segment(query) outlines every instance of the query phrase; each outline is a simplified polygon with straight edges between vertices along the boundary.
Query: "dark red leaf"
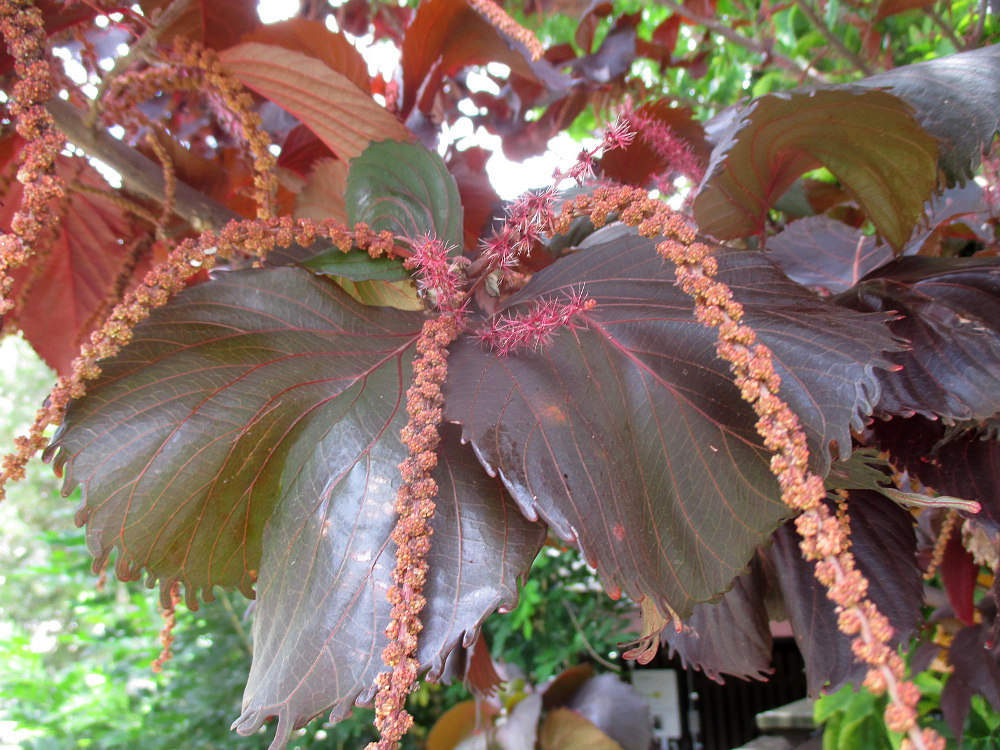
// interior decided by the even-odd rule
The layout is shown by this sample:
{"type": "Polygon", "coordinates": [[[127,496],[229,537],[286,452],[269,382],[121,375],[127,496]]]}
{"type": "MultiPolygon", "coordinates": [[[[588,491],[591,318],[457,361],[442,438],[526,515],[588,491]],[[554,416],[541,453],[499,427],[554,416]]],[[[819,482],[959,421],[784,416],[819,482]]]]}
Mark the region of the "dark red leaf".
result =
{"type": "Polygon", "coordinates": [[[933,421],[919,416],[906,419],[877,420],[874,424],[876,440],[882,449],[888,451],[894,464],[905,469],[923,485],[942,494],[979,502],[982,508],[976,519],[993,524],[993,528],[1000,528],[1000,443],[995,436],[967,425],[950,428],[939,420],[933,421]]]}
{"type": "Polygon", "coordinates": [[[960,532],[954,532],[949,537],[940,566],[940,571],[944,588],[956,617],[965,625],[974,625],[975,604],[974,599],[977,580],[980,570],[969,551],[963,545],[960,532]]]}
{"type": "Polygon", "coordinates": [[[612,3],[599,0],[594,0],[585,11],[578,22],[574,38],[576,45],[586,53],[592,52],[595,33],[601,21],[613,13],[614,8],[612,3]]]}
{"type": "MultiPolygon", "coordinates": [[[[159,43],[169,47],[178,36],[218,50],[225,49],[239,42],[242,36],[261,24],[257,10],[258,0],[195,0],[180,17],[160,34],[159,43]]],[[[146,17],[150,18],[154,13],[161,12],[171,5],[172,0],[141,0],[140,5],[146,17]]]]}
{"type": "MultiPolygon", "coordinates": [[[[526,515],[543,517],[560,538],[577,543],[613,593],[623,591],[638,602],[648,595],[661,610],[668,605],[686,616],[693,605],[723,591],[785,514],[753,426],[753,413],[740,399],[724,364],[715,356],[714,333],[695,321],[690,300],[674,286],[673,269],[655,253],[652,241],[630,237],[561,259],[536,275],[523,291],[506,301],[499,312],[508,314],[539,300],[563,300],[583,290],[597,305],[536,349],[501,359],[471,337],[457,343],[448,390],[447,417],[462,424],[484,465],[498,470],[526,515]]],[[[774,351],[783,380],[782,393],[806,425],[818,471],[827,472],[830,440],[849,445],[849,424],[862,425],[861,416],[871,408],[873,372],[882,349],[892,345],[880,318],[847,315],[787,280],[758,253],[719,251],[720,274],[746,308],[748,322],[774,351]]]]}
{"type": "MultiPolygon", "coordinates": [[[[889,619],[895,631],[891,644],[906,643],[920,625],[923,599],[922,575],[916,559],[916,541],[911,514],[875,492],[852,492],[848,505],[851,533],[851,547],[859,568],[869,581],[869,597],[889,619]]],[[[816,581],[813,572],[814,564],[803,560],[799,547],[800,539],[793,524],[788,523],[775,533],[772,546],[768,553],[796,640],[805,660],[809,694],[815,696],[824,690],[835,691],[846,682],[863,679],[866,669],[865,665],[856,663],[847,637],[838,630],[834,605],[826,596],[826,589],[816,581]]]]}
{"type": "MultiPolygon", "coordinates": [[[[271,715],[280,718],[274,747],[282,747],[293,729],[326,708],[342,718],[358,695],[368,695],[380,663],[389,606],[385,599],[393,553],[388,538],[393,525],[399,462],[407,455],[398,435],[407,418],[402,404],[422,315],[358,305],[331,282],[298,269],[276,268],[225,273],[180,295],[136,328],[134,341],[105,366],[101,379],[73,406],[47,454],[66,467],[66,491],[81,483],[85,496],[77,519],[87,522],[88,543],[101,562],[117,549],[116,569],[124,579],[146,575],[166,590],[179,579],[192,606],[199,592],[210,598],[212,586],[236,587],[251,597],[258,577],[254,660],[239,728],[252,733],[271,715]]],[[[516,577],[526,570],[544,539],[544,527],[523,520],[496,481],[484,476],[470,451],[449,438],[434,476],[440,487],[419,659],[435,673],[441,670],[448,651],[465,637],[471,641],[481,620],[501,603],[511,607],[516,599],[516,577]]]]}
{"type": "MultiPolygon", "coordinates": [[[[640,128],[639,133],[628,148],[611,150],[601,158],[600,166],[605,175],[620,182],[645,187],[656,176],[668,168],[677,169],[678,163],[668,164],[664,157],[666,150],[649,141],[640,128]]],[[[637,114],[642,117],[669,129],[670,134],[689,151],[691,159],[702,169],[707,165],[712,149],[706,138],[701,124],[693,118],[693,112],[685,107],[674,107],[669,99],[661,99],[638,107],[637,114]]]]}
{"type": "Polygon", "coordinates": [[[500,213],[501,201],[493,187],[485,168],[487,160],[492,153],[479,147],[474,147],[451,154],[446,163],[457,184],[464,214],[463,231],[466,250],[477,249],[479,240],[492,218],[500,213]]]}
{"type": "MultiPolygon", "coordinates": [[[[255,649],[241,716],[234,725],[242,735],[251,735],[272,715],[280,720],[274,743],[287,743],[292,731],[327,709],[335,721],[348,715],[355,700],[371,700],[376,675],[385,669],[380,657],[390,609],[385,595],[394,561],[388,538],[394,524],[395,464],[369,459],[343,476],[343,488],[316,502],[330,472],[325,465],[314,466],[315,476],[308,479],[312,487],[292,487],[300,497],[278,512],[268,525],[253,633],[255,649]]],[[[456,429],[447,440],[434,476],[440,489],[431,548],[418,658],[434,678],[443,672],[447,654],[460,643],[471,644],[483,619],[499,606],[517,602],[517,578],[526,572],[545,539],[544,526],[524,520],[498,484],[483,473],[469,447],[458,444],[456,429]]],[[[398,444],[395,429],[389,442],[398,444]]],[[[370,412],[357,417],[369,420],[370,412]]]]}
{"type": "Polygon", "coordinates": [[[465,0],[429,0],[420,4],[405,36],[402,47],[403,95],[401,111],[405,120],[418,103],[418,99],[427,106],[421,106],[422,111],[428,112],[444,76],[453,75],[465,67],[495,61],[508,65],[515,74],[533,78],[524,47],[504,37],[500,31],[481,16],[465,0]]]}
{"type": "Polygon", "coordinates": [[[855,228],[826,216],[813,216],[790,223],[787,228],[768,240],[768,255],[788,276],[799,283],[830,293],[842,292],[853,286],[863,277],[895,257],[887,245],[878,243],[876,237],[867,235],[855,228]]]}
{"type": "MultiPolygon", "coordinates": [[[[315,163],[321,159],[335,158],[333,153],[306,125],[298,125],[290,130],[281,146],[281,152],[278,157],[277,166],[294,171],[301,177],[306,177],[314,167],[315,163]]],[[[344,171],[346,175],[346,165],[344,171]]]]}
{"type": "Polygon", "coordinates": [[[902,369],[877,373],[883,388],[878,410],[906,417],[915,413],[954,420],[983,419],[1000,412],[1000,287],[1000,260],[990,259],[906,257],[882,266],[851,289],[836,298],[839,303],[860,311],[896,311],[901,316],[890,324],[892,332],[909,343],[910,349],[890,357],[902,369]]]}
{"type": "Polygon", "coordinates": [[[981,626],[965,627],[955,635],[949,650],[948,659],[954,669],[941,695],[941,711],[960,744],[962,740],[965,720],[970,706],[969,701],[972,695],[981,695],[989,702],[995,711],[1000,711],[1000,662],[995,648],[987,648],[983,645],[987,628],[981,626]]]}
{"type": "MultiPolygon", "coordinates": [[[[837,690],[845,681],[863,678],[865,669],[856,665],[848,639],[837,630],[834,607],[813,575],[813,563],[804,561],[799,550],[799,538],[793,524],[787,523],[773,534],[771,547],[761,549],[749,574],[740,577],[718,603],[698,605],[681,634],[664,633],[666,641],[680,653],[685,663],[704,671],[711,678],[721,682],[722,673],[749,679],[766,679],[771,659],[771,637],[768,619],[789,619],[797,642],[804,657],[810,694],[815,695],[824,689],[837,690]]],[[[848,504],[851,521],[851,542],[859,567],[871,581],[870,596],[896,629],[893,644],[906,642],[919,626],[923,598],[921,573],[916,560],[916,543],[911,515],[873,491],[852,492],[848,504]]]]}
{"type": "MultiPolygon", "coordinates": [[[[56,170],[63,178],[94,190],[73,190],[68,196],[63,218],[55,237],[47,248],[43,243],[36,250],[40,255],[38,263],[15,271],[14,300],[24,294],[23,306],[15,322],[33,347],[49,366],[61,374],[68,374],[81,345],[103,320],[101,316],[110,312],[110,297],[126,287],[134,275],[139,256],[149,248],[140,244],[147,232],[142,223],[124,213],[119,203],[99,191],[112,191],[105,180],[88,164],[79,159],[59,156],[56,170]]],[[[9,232],[11,218],[21,203],[22,186],[17,180],[11,180],[0,210],[0,228],[9,232]]]]}
{"type": "Polygon", "coordinates": [[[745,679],[765,680],[772,671],[771,660],[773,643],[765,600],[768,594],[769,583],[761,567],[763,563],[759,556],[754,559],[750,572],[735,579],[732,589],[724,594],[720,602],[697,605],[679,633],[670,626],[663,631],[663,639],[681,658],[684,666],[702,670],[710,679],[723,683],[722,675],[730,675],[745,679]]]}

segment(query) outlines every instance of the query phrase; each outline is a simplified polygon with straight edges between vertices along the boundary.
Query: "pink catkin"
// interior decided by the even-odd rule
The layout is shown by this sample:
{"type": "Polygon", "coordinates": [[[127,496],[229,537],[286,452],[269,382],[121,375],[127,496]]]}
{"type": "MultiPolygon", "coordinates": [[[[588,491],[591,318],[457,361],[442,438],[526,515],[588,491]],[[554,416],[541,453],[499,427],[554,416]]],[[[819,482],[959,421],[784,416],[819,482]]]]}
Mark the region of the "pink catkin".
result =
{"type": "Polygon", "coordinates": [[[595,226],[601,226],[610,214],[617,213],[627,224],[638,227],[641,236],[665,236],[658,246],[659,253],[676,266],[676,284],[694,299],[697,319],[718,330],[717,353],[729,362],[738,389],[758,415],[757,429],[767,449],[773,453],[771,468],[779,483],[784,503],[801,514],[795,521],[802,540],[800,546],[804,558],[816,562],[815,575],[837,607],[838,625],[851,638],[855,658],[869,665],[868,689],[884,688],[890,698],[885,718],[892,730],[907,734],[902,743],[903,750],[944,750],[944,741],[933,729],[920,729],[916,723],[920,692],[914,683],[904,680],[904,663],[888,644],[893,632],[889,622],[868,597],[868,581],[857,567],[849,543],[849,519],[843,509],[834,515],[823,501],[826,494],[822,478],[810,472],[807,442],[798,418],[779,395],[780,381],[771,351],[757,340],[753,330],[742,323],[743,309],[727,286],[714,278],[718,269],[710,247],[700,241],[680,216],[661,202],[651,200],[643,190],[628,187],[598,188],[590,196],[579,196],[566,202],[555,224],[564,232],[576,215],[589,215],[595,226]]]}
{"type": "Polygon", "coordinates": [[[574,318],[595,307],[596,302],[582,293],[575,293],[565,301],[545,300],[536,302],[531,309],[524,313],[497,317],[482,331],[478,334],[479,339],[501,356],[506,356],[520,349],[534,349],[540,347],[559,329],[565,327],[572,327],[574,318]]]}
{"type": "Polygon", "coordinates": [[[674,193],[674,188],[671,179],[674,174],[681,174],[696,184],[700,183],[704,175],[704,170],[692,151],[690,145],[683,139],[679,137],[671,127],[660,121],[632,109],[628,114],[628,121],[636,130],[639,136],[665,164],[665,169],[657,177],[657,186],[663,193],[674,193]]]}
{"type": "Polygon", "coordinates": [[[11,233],[0,236],[0,315],[15,306],[11,296],[14,284],[10,271],[28,264],[43,236],[50,236],[61,215],[54,207],[64,195],[64,187],[56,172],[56,157],[64,142],[45,106],[53,94],[53,85],[46,53],[46,39],[42,14],[29,0],[3,0],[0,4],[0,31],[14,60],[18,81],[14,86],[9,107],[10,113],[15,117],[17,133],[27,141],[20,155],[21,163],[16,177],[24,186],[21,204],[11,221],[11,233]]]}

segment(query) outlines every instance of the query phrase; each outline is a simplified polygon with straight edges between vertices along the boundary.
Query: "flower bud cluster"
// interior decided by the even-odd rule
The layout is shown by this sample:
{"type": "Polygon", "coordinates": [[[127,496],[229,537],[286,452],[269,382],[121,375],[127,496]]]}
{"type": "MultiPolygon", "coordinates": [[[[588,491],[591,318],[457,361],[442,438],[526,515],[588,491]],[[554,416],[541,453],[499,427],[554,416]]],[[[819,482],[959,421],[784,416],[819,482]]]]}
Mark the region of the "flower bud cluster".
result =
{"type": "Polygon", "coordinates": [[[504,316],[497,316],[481,331],[477,334],[479,339],[490,347],[500,356],[506,356],[518,349],[531,348],[538,348],[559,328],[567,326],[572,327],[572,322],[575,317],[594,308],[597,302],[581,292],[574,292],[567,300],[539,300],[526,312],[504,316]]]}
{"type": "Polygon", "coordinates": [[[904,664],[898,653],[888,645],[894,633],[889,621],[868,597],[868,581],[858,568],[849,544],[849,519],[845,509],[834,514],[824,501],[826,494],[823,479],[811,471],[806,437],[798,418],[779,394],[781,378],[775,370],[773,354],[742,321],[745,312],[726,284],[715,279],[718,267],[707,244],[700,242],[678,214],[661,202],[650,200],[644,191],[629,187],[608,187],[566,203],[557,224],[564,231],[575,216],[587,213],[596,227],[614,213],[645,236],[663,236],[657,251],[676,266],[676,284],[695,301],[697,319],[718,330],[717,354],[729,362],[737,387],[758,416],[756,427],[766,448],[772,452],[771,469],[778,480],[783,502],[800,515],[795,519],[803,558],[816,562],[815,576],[836,606],[839,628],[851,638],[855,658],[870,665],[866,683],[871,690],[888,692],[890,700],[884,717],[891,730],[907,734],[903,745],[914,750],[944,750],[944,740],[931,729],[921,731],[916,724],[920,692],[914,683],[904,680],[904,664]]]}
{"type": "Polygon", "coordinates": [[[163,605],[162,612],[164,623],[160,633],[160,639],[162,650],[158,657],[153,661],[151,668],[153,672],[162,672],[163,665],[173,657],[171,648],[175,639],[174,634],[176,623],[176,608],[180,601],[180,582],[174,582],[170,588],[168,601],[163,605]]]}
{"type": "Polygon", "coordinates": [[[266,219],[274,216],[274,199],[277,191],[276,160],[270,149],[270,142],[259,115],[254,108],[253,98],[241,83],[225,71],[215,52],[178,37],[172,57],[161,64],[140,70],[125,71],[112,82],[106,100],[106,112],[126,122],[141,116],[141,110],[136,105],[165,92],[183,91],[198,94],[207,92],[221,104],[220,114],[224,124],[246,144],[253,160],[254,185],[258,219],[266,219]]]}
{"type": "Polygon", "coordinates": [[[527,49],[533,61],[539,61],[543,56],[545,50],[538,38],[530,31],[518,23],[502,8],[492,0],[470,0],[470,5],[489,21],[489,23],[513,39],[523,44],[527,49]]]}
{"type": "Polygon", "coordinates": [[[642,140],[665,165],[664,171],[656,177],[657,186],[662,193],[669,194],[674,192],[675,188],[669,180],[674,174],[681,174],[696,184],[700,183],[704,175],[704,169],[695,156],[687,140],[678,136],[672,128],[660,120],[634,109],[629,109],[627,113],[627,122],[637,133],[642,140]]]}
{"type": "Polygon", "coordinates": [[[219,260],[241,255],[261,258],[277,247],[287,247],[295,243],[307,248],[319,238],[326,238],[344,252],[357,245],[374,256],[393,253],[394,237],[390,232],[375,232],[361,222],[352,231],[332,220],[318,222],[307,219],[293,219],[287,216],[266,220],[233,221],[219,232],[206,232],[195,238],[184,240],[170,254],[165,262],[153,268],[139,285],[124,296],[74,361],[71,374],[59,379],[46,402],[38,412],[28,434],[15,440],[15,451],[5,457],[0,468],[0,502],[5,497],[4,487],[8,481],[18,481],[24,477],[24,468],[30,458],[47,445],[46,428],[61,422],[69,401],[84,396],[87,382],[100,376],[99,361],[116,354],[131,341],[133,328],[183,288],[192,276],[215,266],[219,260]]]}
{"type": "Polygon", "coordinates": [[[14,284],[11,271],[26,264],[37,251],[42,237],[57,225],[60,215],[53,207],[64,194],[63,184],[55,172],[55,160],[64,142],[45,106],[53,94],[52,77],[45,51],[46,40],[42,12],[29,0],[0,0],[0,31],[13,58],[18,80],[13,89],[8,107],[15,119],[18,134],[27,141],[20,155],[20,165],[16,177],[24,186],[22,202],[11,221],[11,233],[0,236],[0,315],[8,311],[15,305],[11,296],[14,284]]]}
{"type": "Polygon", "coordinates": [[[444,400],[441,389],[447,374],[447,347],[461,332],[460,316],[453,312],[444,312],[424,322],[417,344],[417,357],[413,362],[414,380],[407,392],[408,422],[401,432],[402,440],[410,454],[399,467],[402,481],[396,500],[397,521],[391,537],[397,548],[393,580],[387,596],[391,605],[390,623],[385,632],[389,642],[382,653],[383,661],[391,669],[377,677],[376,713],[375,724],[381,734],[380,740],[368,746],[369,750],[390,750],[396,747],[414,721],[405,708],[406,697],[416,688],[419,666],[416,656],[419,634],[422,629],[420,614],[426,603],[423,593],[428,573],[427,555],[430,549],[431,525],[438,488],[431,474],[438,461],[439,428],[442,421],[444,400]]]}

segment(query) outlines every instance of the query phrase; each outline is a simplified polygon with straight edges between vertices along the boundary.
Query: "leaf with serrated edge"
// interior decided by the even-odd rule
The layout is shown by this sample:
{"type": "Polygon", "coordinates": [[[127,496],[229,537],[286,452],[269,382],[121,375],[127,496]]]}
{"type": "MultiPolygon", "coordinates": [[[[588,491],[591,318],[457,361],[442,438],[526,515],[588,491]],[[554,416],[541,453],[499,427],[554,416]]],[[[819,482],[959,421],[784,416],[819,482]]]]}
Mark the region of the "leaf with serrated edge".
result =
{"type": "Polygon", "coordinates": [[[246,86],[289,112],[310,128],[343,162],[359,156],[371,141],[384,139],[407,140],[411,137],[405,126],[346,77],[319,60],[300,52],[256,42],[245,42],[225,50],[220,57],[227,70],[246,86]]]}
{"type": "MultiPolygon", "coordinates": [[[[647,596],[682,613],[722,592],[786,513],[768,468],[769,455],[759,446],[752,410],[741,400],[725,364],[715,355],[715,333],[695,320],[691,300],[675,287],[673,269],[654,252],[655,241],[630,237],[563,258],[539,273],[499,311],[507,314],[541,299],[562,300],[583,290],[597,305],[536,349],[500,358],[471,338],[456,344],[447,392],[446,418],[461,423],[484,465],[498,470],[526,514],[542,517],[562,539],[577,543],[613,593],[621,590],[637,601],[647,596]]],[[[881,318],[847,315],[789,281],[758,253],[719,251],[720,277],[746,307],[747,322],[772,349],[783,381],[782,393],[805,424],[817,471],[827,473],[829,440],[850,445],[849,425],[861,426],[877,394],[873,372],[883,349],[894,346],[881,318]]]]}
{"type": "Polygon", "coordinates": [[[715,148],[706,176],[692,205],[700,229],[722,240],[762,233],[771,206],[803,172],[821,165],[831,170],[871,219],[880,233],[897,249],[907,241],[924,204],[936,186],[938,149],[936,141],[919,126],[905,103],[888,93],[853,86],[834,89],[789,91],[758,98],[747,106],[715,148]]]}
{"type": "MultiPolygon", "coordinates": [[[[889,620],[894,630],[891,646],[907,642],[919,627],[923,597],[922,575],[916,560],[916,542],[911,515],[880,494],[862,490],[851,493],[848,505],[851,547],[859,568],[869,581],[869,597],[889,620]]],[[[849,680],[862,680],[867,669],[865,665],[856,663],[849,638],[838,630],[834,604],[826,597],[826,590],[814,577],[814,563],[803,561],[799,547],[800,537],[791,522],[775,533],[768,553],[799,648],[805,660],[809,694],[815,697],[822,690],[836,690],[849,680]]]]}
{"type": "Polygon", "coordinates": [[[864,87],[885,89],[911,106],[920,125],[940,142],[940,165],[950,184],[963,183],[972,173],[989,147],[1000,124],[1000,46],[994,45],[901,67],[860,80],[855,84],[864,87]]]}
{"type": "Polygon", "coordinates": [[[816,287],[831,293],[842,292],[855,284],[864,276],[892,259],[894,255],[887,245],[878,243],[876,237],[863,234],[860,230],[824,215],[809,217],[792,222],[782,231],[767,241],[768,255],[792,280],[807,286],[816,287]]]}
{"type": "Polygon", "coordinates": [[[860,311],[894,311],[899,315],[889,325],[895,334],[910,343],[908,350],[891,355],[898,368],[877,374],[883,386],[878,411],[907,417],[915,413],[952,420],[984,419],[1000,412],[1000,285],[1000,259],[905,257],[879,268],[856,285],[835,298],[838,303],[860,311]]]}
{"type": "MultiPolygon", "coordinates": [[[[379,443],[390,443],[394,453],[379,459],[362,467],[356,466],[326,498],[315,495],[329,475],[325,456],[312,459],[296,473],[293,497],[268,527],[269,542],[265,549],[253,632],[255,648],[242,714],[234,725],[245,736],[254,733],[270,715],[279,716],[275,745],[283,746],[292,731],[327,709],[335,721],[347,715],[355,698],[365,702],[372,697],[375,675],[384,668],[380,658],[390,609],[386,596],[394,560],[388,538],[394,524],[395,467],[406,455],[396,436],[406,414],[379,443]],[[382,547],[371,545],[371,539],[381,540],[382,547]]],[[[435,676],[443,671],[446,656],[459,642],[471,643],[482,620],[500,605],[510,606],[517,598],[516,578],[526,571],[545,539],[544,526],[526,521],[494,481],[483,473],[469,447],[460,445],[454,433],[444,446],[434,477],[439,489],[425,595],[427,599],[417,658],[435,676]]]]}
{"type": "MultiPolygon", "coordinates": [[[[773,534],[770,548],[761,548],[749,574],[738,578],[720,602],[699,604],[680,635],[665,630],[665,640],[681,654],[685,664],[704,671],[711,679],[722,682],[722,674],[763,680],[770,663],[771,640],[768,619],[788,618],[805,661],[810,695],[816,695],[822,689],[836,690],[848,680],[863,678],[866,668],[855,663],[849,639],[837,630],[834,606],[813,574],[814,563],[803,560],[799,547],[800,538],[792,523],[786,523],[773,534]],[[775,605],[784,612],[771,612],[775,605]]],[[[922,599],[922,577],[916,562],[916,543],[911,516],[889,500],[871,491],[851,492],[848,502],[852,546],[858,565],[870,582],[869,595],[896,630],[892,643],[905,642],[918,628],[922,599]]]]}
{"type": "MultiPolygon", "coordinates": [[[[273,714],[280,718],[274,747],[282,747],[294,728],[328,707],[342,717],[358,695],[368,691],[378,671],[389,609],[384,597],[394,556],[388,538],[393,525],[398,463],[407,455],[398,433],[407,419],[403,403],[422,315],[359,306],[327,280],[300,269],[276,268],[225,273],[180,295],[136,328],[134,341],[110,362],[84,399],[75,402],[49,450],[66,469],[65,490],[82,483],[84,498],[78,520],[88,522],[88,544],[100,560],[117,550],[117,570],[124,578],[137,578],[143,571],[166,592],[175,579],[184,583],[189,604],[195,607],[198,590],[210,598],[212,586],[238,587],[250,597],[259,570],[254,662],[239,728],[251,733],[273,714]]],[[[442,490],[435,530],[420,660],[439,672],[447,653],[501,603],[511,607],[516,598],[516,577],[527,568],[544,539],[544,527],[524,520],[466,449],[451,440],[434,476],[442,490]]]]}
{"type": "Polygon", "coordinates": [[[420,145],[390,141],[380,141],[369,146],[362,155],[351,162],[348,175],[346,200],[350,223],[365,222],[375,230],[388,230],[411,240],[426,236],[437,237],[449,247],[461,250],[463,241],[463,210],[456,182],[439,156],[420,145]]]}
{"type": "Polygon", "coordinates": [[[767,581],[761,569],[762,563],[755,557],[750,572],[735,579],[732,589],[724,594],[719,602],[697,605],[680,631],[668,626],[661,636],[673,652],[677,652],[686,668],[701,669],[709,679],[724,684],[723,674],[746,679],[766,680],[768,674],[772,672],[771,661],[773,642],[764,601],[767,590],[767,581]]]}

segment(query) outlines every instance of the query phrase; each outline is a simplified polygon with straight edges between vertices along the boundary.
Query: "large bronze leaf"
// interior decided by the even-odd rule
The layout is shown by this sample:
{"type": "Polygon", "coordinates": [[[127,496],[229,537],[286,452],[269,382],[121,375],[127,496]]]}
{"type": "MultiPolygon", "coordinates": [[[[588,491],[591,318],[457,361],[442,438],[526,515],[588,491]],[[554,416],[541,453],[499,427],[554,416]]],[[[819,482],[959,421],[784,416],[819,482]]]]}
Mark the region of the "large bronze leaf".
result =
{"type": "MultiPolygon", "coordinates": [[[[564,258],[536,275],[524,290],[503,305],[503,315],[526,309],[539,300],[561,300],[584,291],[597,305],[535,349],[501,358],[470,337],[455,347],[445,416],[460,423],[484,465],[498,471],[526,515],[543,518],[561,538],[577,543],[610,589],[688,614],[695,603],[722,593],[786,513],[767,465],[769,457],[758,442],[752,410],[741,400],[725,364],[714,354],[715,333],[695,320],[690,299],[675,287],[672,268],[655,253],[652,241],[632,236],[564,258]]],[[[746,308],[748,322],[774,351],[783,380],[782,394],[805,422],[818,472],[828,471],[830,440],[849,446],[849,426],[860,426],[878,394],[873,370],[881,363],[881,351],[893,346],[881,316],[859,316],[823,302],[786,278],[759,253],[719,251],[720,274],[746,308]]]]}
{"type": "MultiPolygon", "coordinates": [[[[236,587],[251,597],[259,575],[254,660],[239,729],[252,733],[271,715],[279,718],[274,747],[283,747],[293,729],[327,708],[342,717],[357,697],[369,690],[378,671],[389,609],[385,599],[394,551],[390,542],[399,464],[407,453],[398,436],[407,418],[403,401],[422,315],[361,306],[328,280],[295,268],[228,272],[183,293],[137,328],[135,340],[109,363],[86,397],[75,403],[49,451],[66,471],[66,491],[80,483],[84,497],[77,521],[87,523],[88,544],[100,561],[117,551],[116,569],[125,579],[145,574],[166,589],[176,580],[185,584],[188,603],[195,607],[198,591],[210,598],[212,586],[236,587]]],[[[526,521],[505,498],[499,483],[483,475],[469,449],[451,441],[435,476],[441,488],[440,517],[436,518],[421,661],[438,672],[450,648],[475,632],[482,619],[502,603],[511,606],[516,598],[516,577],[528,567],[543,539],[543,526],[526,521]]]]}

